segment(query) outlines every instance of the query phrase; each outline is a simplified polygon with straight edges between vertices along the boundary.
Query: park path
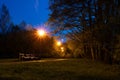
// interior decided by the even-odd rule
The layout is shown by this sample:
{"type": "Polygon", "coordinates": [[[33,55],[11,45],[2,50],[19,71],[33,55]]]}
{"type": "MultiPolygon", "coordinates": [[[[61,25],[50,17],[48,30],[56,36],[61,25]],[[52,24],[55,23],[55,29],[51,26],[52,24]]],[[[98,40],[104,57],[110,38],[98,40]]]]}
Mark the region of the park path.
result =
{"type": "Polygon", "coordinates": [[[42,60],[34,60],[29,62],[49,62],[58,61],[62,61],[67,60],[69,59],[42,59],[44,60],[40,59],[42,60]]]}
{"type": "Polygon", "coordinates": [[[51,58],[53,59],[45,59],[37,60],[25,61],[17,61],[19,60],[14,61],[4,62],[0,62],[0,64],[16,64],[19,63],[17,64],[22,63],[26,63],[39,62],[51,62],[64,61],[69,59],[57,59],[51,58]]]}

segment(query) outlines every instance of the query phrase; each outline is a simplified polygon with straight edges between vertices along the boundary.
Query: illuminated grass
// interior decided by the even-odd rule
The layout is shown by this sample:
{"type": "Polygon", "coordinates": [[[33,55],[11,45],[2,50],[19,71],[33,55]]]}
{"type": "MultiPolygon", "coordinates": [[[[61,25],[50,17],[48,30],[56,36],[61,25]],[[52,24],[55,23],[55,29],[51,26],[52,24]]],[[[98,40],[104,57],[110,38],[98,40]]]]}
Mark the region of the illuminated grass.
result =
{"type": "Polygon", "coordinates": [[[56,61],[40,62],[12,62],[0,63],[0,80],[32,80],[120,80],[120,65],[110,65],[99,63],[98,63],[84,59],[69,59],[67,60],[56,61]]]}

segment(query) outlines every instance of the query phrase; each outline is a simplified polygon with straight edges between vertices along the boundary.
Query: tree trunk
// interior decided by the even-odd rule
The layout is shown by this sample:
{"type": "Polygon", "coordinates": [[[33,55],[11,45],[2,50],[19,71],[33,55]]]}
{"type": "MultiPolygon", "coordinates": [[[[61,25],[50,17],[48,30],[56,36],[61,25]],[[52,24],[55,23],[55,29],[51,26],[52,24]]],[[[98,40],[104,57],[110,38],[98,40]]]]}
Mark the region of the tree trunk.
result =
{"type": "Polygon", "coordinates": [[[91,47],[91,55],[93,62],[94,60],[94,51],[92,45],[91,47]]]}

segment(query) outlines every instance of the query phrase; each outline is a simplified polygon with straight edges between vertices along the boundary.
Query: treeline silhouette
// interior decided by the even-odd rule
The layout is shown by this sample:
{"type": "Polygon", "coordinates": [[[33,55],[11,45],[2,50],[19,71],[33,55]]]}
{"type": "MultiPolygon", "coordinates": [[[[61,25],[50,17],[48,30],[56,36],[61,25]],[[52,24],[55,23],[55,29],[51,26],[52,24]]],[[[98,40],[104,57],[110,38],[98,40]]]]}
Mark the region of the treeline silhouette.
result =
{"type": "Polygon", "coordinates": [[[51,57],[53,56],[52,52],[54,51],[53,47],[53,43],[54,41],[53,37],[47,36],[49,35],[44,36],[44,38],[40,38],[40,36],[38,36],[37,31],[37,30],[30,25],[28,25],[23,21],[18,25],[13,25],[15,24],[11,21],[9,12],[6,6],[3,4],[0,11],[0,58],[17,58],[19,57],[19,53],[30,54],[37,54],[42,57],[51,57]]]}

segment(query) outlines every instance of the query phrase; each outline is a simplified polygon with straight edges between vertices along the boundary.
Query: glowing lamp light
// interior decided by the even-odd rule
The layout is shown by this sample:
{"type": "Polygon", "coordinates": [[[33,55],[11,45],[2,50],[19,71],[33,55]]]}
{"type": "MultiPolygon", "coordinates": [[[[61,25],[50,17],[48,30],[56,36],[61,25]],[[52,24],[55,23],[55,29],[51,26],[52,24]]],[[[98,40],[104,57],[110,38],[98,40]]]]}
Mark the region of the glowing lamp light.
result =
{"type": "Polygon", "coordinates": [[[62,47],[61,46],[61,51],[64,52],[64,48],[62,47]]]}
{"type": "Polygon", "coordinates": [[[39,36],[44,36],[45,35],[45,31],[43,30],[38,30],[37,32],[39,36]]]}
{"type": "Polygon", "coordinates": [[[65,48],[61,47],[61,51],[62,50],[65,48]]]}
{"type": "Polygon", "coordinates": [[[58,46],[61,46],[61,42],[59,40],[57,43],[58,46]]]}

